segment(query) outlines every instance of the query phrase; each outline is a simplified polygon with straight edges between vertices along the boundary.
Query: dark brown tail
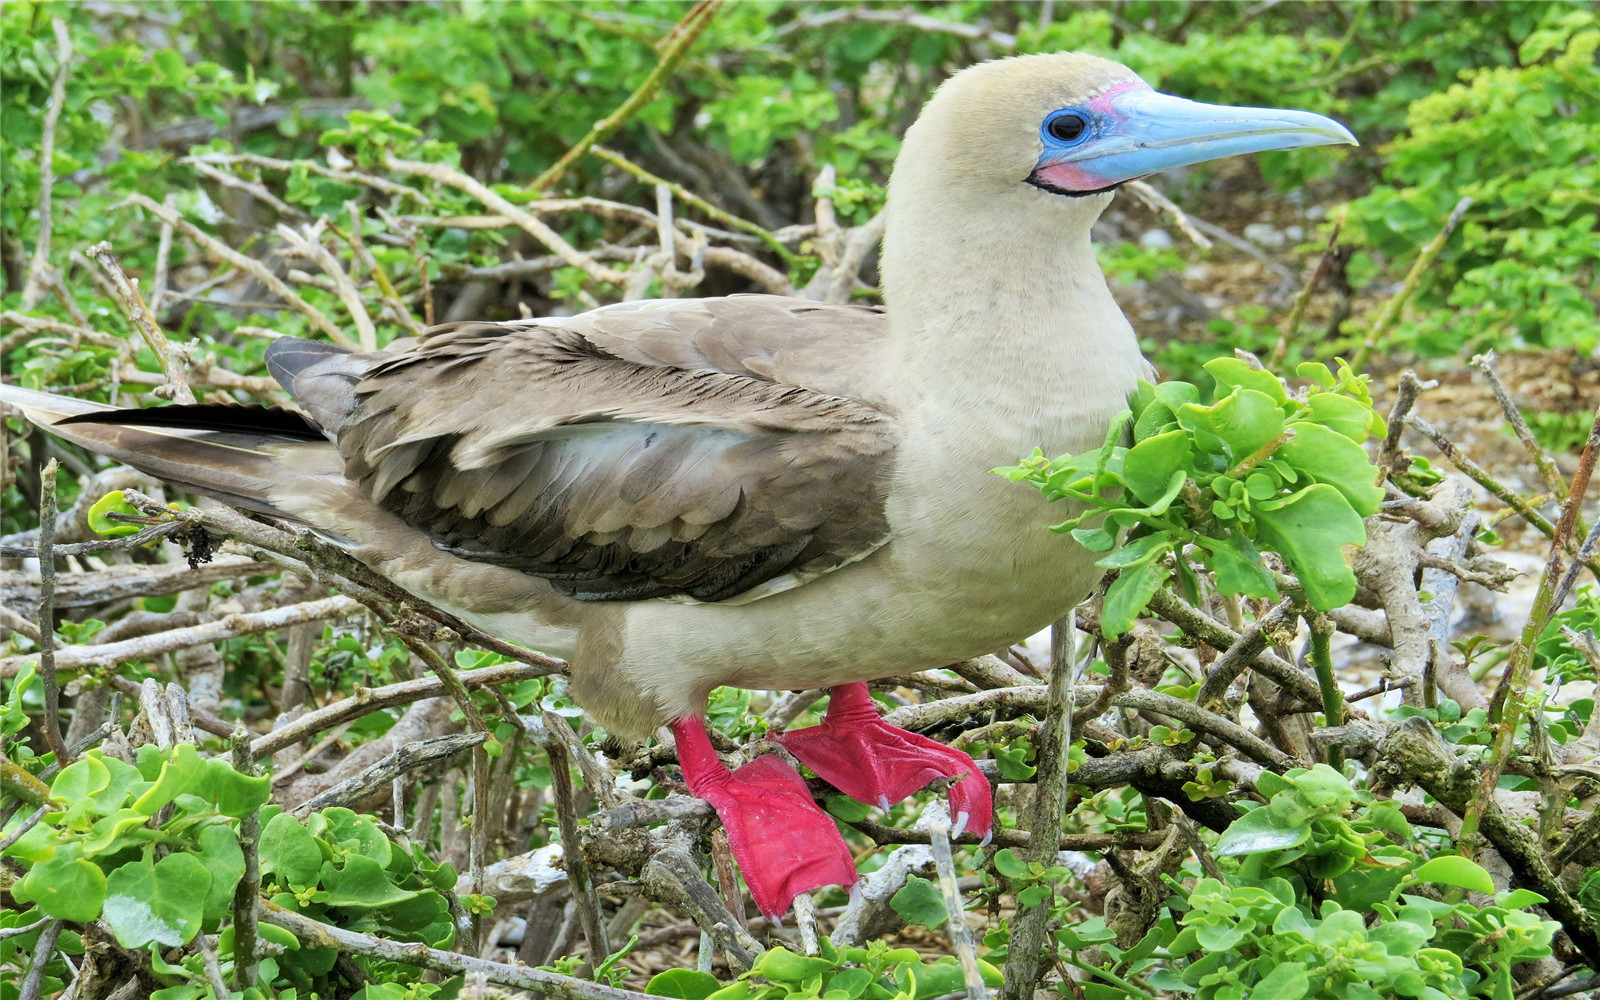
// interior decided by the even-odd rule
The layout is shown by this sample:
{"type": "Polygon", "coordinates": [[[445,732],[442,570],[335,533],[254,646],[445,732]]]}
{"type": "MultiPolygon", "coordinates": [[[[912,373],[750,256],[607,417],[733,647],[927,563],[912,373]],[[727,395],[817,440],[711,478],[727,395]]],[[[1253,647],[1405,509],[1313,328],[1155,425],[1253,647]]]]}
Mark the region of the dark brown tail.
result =
{"type": "Polygon", "coordinates": [[[314,426],[292,411],[259,407],[203,405],[126,409],[0,384],[0,400],[19,411],[29,421],[59,437],[192,492],[203,494],[243,509],[287,517],[270,499],[274,492],[293,488],[294,477],[326,473],[338,467],[333,447],[314,426]]]}

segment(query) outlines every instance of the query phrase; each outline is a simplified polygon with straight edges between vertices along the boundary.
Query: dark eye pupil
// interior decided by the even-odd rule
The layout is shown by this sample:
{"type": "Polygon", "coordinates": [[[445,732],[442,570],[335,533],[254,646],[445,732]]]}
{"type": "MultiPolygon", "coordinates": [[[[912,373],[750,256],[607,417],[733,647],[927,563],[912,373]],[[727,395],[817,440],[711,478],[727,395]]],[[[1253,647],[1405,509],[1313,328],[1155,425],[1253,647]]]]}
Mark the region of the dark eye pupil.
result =
{"type": "Polygon", "coordinates": [[[1077,115],[1064,115],[1051,121],[1048,130],[1051,136],[1062,141],[1073,141],[1080,137],[1084,131],[1087,124],[1083,118],[1077,115]]]}

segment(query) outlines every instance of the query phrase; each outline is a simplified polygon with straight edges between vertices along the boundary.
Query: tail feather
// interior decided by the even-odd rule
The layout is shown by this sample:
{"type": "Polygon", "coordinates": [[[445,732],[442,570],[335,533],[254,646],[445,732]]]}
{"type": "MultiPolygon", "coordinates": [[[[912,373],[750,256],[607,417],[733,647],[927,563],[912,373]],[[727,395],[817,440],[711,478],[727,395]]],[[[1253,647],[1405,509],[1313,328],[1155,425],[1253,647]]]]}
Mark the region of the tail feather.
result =
{"type": "Polygon", "coordinates": [[[272,494],[291,487],[295,476],[337,473],[339,465],[333,446],[311,425],[288,410],[268,415],[265,408],[217,406],[165,407],[154,410],[122,410],[102,404],[0,384],[0,399],[30,422],[63,439],[185,489],[215,498],[237,508],[290,517],[272,503],[272,494]]]}

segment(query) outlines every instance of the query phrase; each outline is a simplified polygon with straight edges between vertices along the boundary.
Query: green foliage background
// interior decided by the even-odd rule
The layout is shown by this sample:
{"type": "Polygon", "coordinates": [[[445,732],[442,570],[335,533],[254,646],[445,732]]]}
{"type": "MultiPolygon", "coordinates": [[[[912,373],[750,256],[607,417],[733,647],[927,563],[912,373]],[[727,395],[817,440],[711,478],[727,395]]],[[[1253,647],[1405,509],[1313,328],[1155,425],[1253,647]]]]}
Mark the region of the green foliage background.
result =
{"type": "MultiPolygon", "coordinates": [[[[1397,319],[1370,344],[1383,363],[1497,347],[1597,350],[1600,175],[1600,19],[1590,3],[959,3],[733,3],[725,6],[663,87],[606,144],[753,227],[769,232],[812,221],[815,195],[829,195],[844,223],[862,224],[878,210],[900,135],[938,82],[969,63],[1013,53],[1082,49],[1125,61],[1159,89],[1204,101],[1301,107],[1340,118],[1364,140],[1361,149],[1288,152],[1206,166],[1155,180],[1185,210],[1237,230],[1270,202],[1307,225],[1277,256],[1292,272],[1314,264],[1343,209],[1342,256],[1313,322],[1284,347],[1290,359],[1334,357],[1374,337],[1374,317],[1462,197],[1474,202],[1397,319]]],[[[625,3],[152,3],[122,6],[11,2],[0,8],[1,361],[12,380],[100,400],[130,397],[129,373],[161,371],[81,252],[102,239],[148,292],[154,282],[162,222],[129,196],[161,201],[232,248],[269,260],[275,222],[321,215],[357,227],[400,298],[447,307],[471,293],[470,274],[537,249],[507,229],[412,228],[373,211],[351,221],[344,206],[364,190],[316,168],[349,164],[381,174],[422,211],[422,188],[382,170],[383,153],[459,168],[514,204],[534,199],[528,183],[627,98],[661,58],[658,44],[690,7],[684,2],[625,3]],[[52,17],[65,20],[76,54],[55,134],[48,257],[60,287],[16,319],[40,233],[40,145],[58,67],[52,17]],[[273,191],[277,206],[222,182],[205,165],[248,154],[223,173],[273,191]],[[87,326],[112,336],[89,340],[36,324],[87,326]]],[[[1132,941],[1058,892],[1066,872],[999,852],[984,861],[982,895],[992,903],[1004,888],[1056,915],[1063,954],[1174,993],[1236,997],[1241,974],[1274,995],[1409,996],[1512,995],[1511,963],[1548,955],[1554,925],[1529,912],[1533,894],[1504,893],[1478,907],[1454,890],[1483,890],[1489,876],[1470,862],[1439,864],[1451,846],[1415,834],[1394,808],[1322,765],[1261,782],[1260,798],[1217,846],[1227,875],[1178,886],[1151,935],[1132,941]],[[1321,897],[1327,879],[1351,907],[1321,897]]],[[[1338,550],[1379,501],[1355,453],[1376,427],[1363,381],[1314,363],[1302,369],[1322,390],[1288,396],[1276,378],[1215,357],[1273,348],[1281,311],[1235,294],[1211,318],[1145,344],[1171,381],[1134,401],[1134,448],[1020,465],[1013,473],[1058,497],[1123,487],[1146,507],[1106,499],[1099,512],[1134,531],[1134,544],[1106,557],[1124,581],[1121,608],[1107,601],[1107,637],[1126,631],[1168,573],[1193,597],[1197,571],[1224,594],[1278,597],[1255,544],[1273,551],[1273,515],[1295,497],[1343,495],[1319,551],[1285,555],[1291,571],[1327,577],[1315,608],[1343,606],[1354,587],[1338,550]],[[1212,416],[1256,399],[1269,443],[1291,423],[1346,424],[1231,475],[1254,449],[1209,432],[1212,416]],[[1190,515],[1180,491],[1191,481],[1211,491],[1190,515]],[[1199,571],[1182,561],[1194,544],[1208,552],[1199,571]]],[[[77,763],[54,778],[70,816],[39,827],[14,853],[36,864],[15,898],[54,918],[86,919],[88,899],[134,899],[159,883],[182,940],[224,927],[227,901],[212,891],[243,871],[225,845],[247,814],[265,824],[265,890],[284,905],[394,938],[447,946],[464,918],[445,913],[454,871],[429,859],[430,843],[395,850],[369,819],[329,809],[300,821],[251,799],[262,780],[145,751],[138,766],[77,763]]],[[[758,969],[767,985],[676,970],[651,988],[680,997],[923,1000],[959,988],[954,968],[879,943],[811,959],[771,950],[758,969]]],[[[263,376],[261,327],[296,336],[317,333],[302,314],[203,294],[167,298],[158,319],[199,357],[244,378],[263,376]]],[[[534,279],[492,281],[475,312],[490,319],[580,309],[623,292],[560,266],[534,279]]],[[[400,645],[329,629],[313,657],[314,682],[330,694],[390,678],[407,655],[400,645]]],[[[1239,251],[1125,242],[1103,246],[1103,262],[1121,292],[1180,277],[1191,264],[1237,260],[1239,251]]],[[[282,657],[269,637],[229,640],[229,704],[260,714],[282,657]]],[[[563,176],[557,191],[651,206],[651,186],[591,156],[563,176]]],[[[1150,822],[1144,798],[1123,787],[1086,796],[1073,819],[1083,830],[1143,830],[1150,822]]],[[[35,524],[37,437],[14,451],[0,533],[35,524]]],[[[331,952],[291,948],[274,967],[303,996],[330,989],[331,952]]],[[[750,251],[799,286],[819,267],[816,247],[773,240],[750,251]]],[[[367,998],[446,995],[405,967],[373,963],[367,998]]],[[[577,247],[627,237],[627,223],[579,212],[550,220],[577,247]]],[[[746,692],[722,691],[712,704],[712,723],[738,736],[761,731],[746,692]]],[[[172,248],[174,287],[199,287],[221,270],[188,239],[172,248]]],[[[198,955],[155,960],[173,1000],[203,996],[198,955]]],[[[24,732],[39,705],[26,676],[8,686],[2,720],[8,736],[24,732]]],[[[1031,743],[998,731],[991,750],[1007,780],[1032,776],[1031,743]]],[[[1485,742],[1483,722],[1448,702],[1428,710],[1455,742],[1485,742]]],[[[508,688],[511,706],[571,711],[556,680],[508,688]]],[[[934,892],[913,882],[894,909],[933,928],[947,916],[934,892]]],[[[1550,630],[1539,655],[1568,675],[1583,676],[1581,657],[1550,630]]],[[[1186,787],[1193,800],[1228,798],[1236,789],[1204,767],[1186,787]]],[[[442,187],[425,196],[439,213],[478,214],[480,203],[442,187]]],[[[513,768],[520,787],[549,785],[550,769],[530,754],[513,768]]],[[[19,968],[38,932],[6,936],[0,962],[19,968]]],[[[339,315],[337,293],[308,282],[296,287],[319,310],[339,315]]],[[[353,743],[380,736],[392,718],[379,712],[347,732],[353,743]]],[[[1565,621],[1592,627],[1600,613],[1588,591],[1565,621]]],[[[1075,521],[1062,527],[1103,552],[1111,536],[1075,521]]],[[[393,314],[375,317],[380,344],[408,332],[393,314]]],[[[1195,734],[1155,727],[1150,743],[1183,747],[1195,734]]],[[[103,625],[65,621],[62,636],[81,643],[103,625]]],[[[1145,995],[1103,978],[1087,996],[1145,995]]],[[[984,942],[998,963],[1010,944],[1003,925],[984,942]]],[[[747,290],[718,274],[705,294],[747,290]]],[[[63,471],[59,491],[72,501],[79,479],[63,471]]],[[[130,933],[130,948],[176,943],[130,933]]],[[[64,982],[66,963],[52,962],[46,984],[64,982]]],[[[0,921],[8,931],[34,917],[11,912],[0,921]]],[[[464,670],[493,659],[462,652],[464,670]]]]}

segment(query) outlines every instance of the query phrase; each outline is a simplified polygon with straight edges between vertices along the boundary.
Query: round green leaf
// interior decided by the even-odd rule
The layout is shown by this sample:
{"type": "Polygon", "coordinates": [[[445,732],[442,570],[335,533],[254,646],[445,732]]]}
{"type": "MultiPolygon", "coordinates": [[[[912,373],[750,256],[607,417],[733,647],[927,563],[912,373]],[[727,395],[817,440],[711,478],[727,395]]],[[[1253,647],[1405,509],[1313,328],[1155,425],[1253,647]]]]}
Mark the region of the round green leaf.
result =
{"type": "Polygon", "coordinates": [[[47,916],[77,922],[89,922],[98,918],[107,893],[107,880],[100,867],[76,857],[76,849],[64,849],[48,860],[35,864],[17,887],[18,899],[32,899],[47,916]]]}
{"type": "Polygon", "coordinates": [[[141,949],[151,944],[170,947],[186,944],[201,928],[206,900],[212,881],[211,876],[199,860],[187,853],[176,853],[152,864],[148,859],[124,865],[110,874],[103,914],[123,947],[141,949]]]}
{"type": "Polygon", "coordinates": [[[1449,885],[1485,893],[1494,893],[1495,889],[1492,879],[1486,870],[1471,860],[1457,855],[1441,855],[1424,863],[1414,873],[1418,882],[1449,885]]]}
{"type": "Polygon", "coordinates": [[[930,881],[915,875],[909,875],[905,885],[891,897],[891,906],[897,914],[909,924],[935,929],[942,925],[949,917],[940,890],[930,881]]]}
{"type": "Polygon", "coordinates": [[[684,1000],[703,1000],[724,986],[713,975],[696,970],[671,969],[653,977],[646,986],[646,992],[653,995],[684,1000]]]}
{"type": "Polygon", "coordinates": [[[112,520],[106,515],[113,513],[129,516],[142,516],[142,512],[127,502],[121,489],[107,494],[93,504],[88,512],[87,521],[90,528],[99,534],[111,537],[119,537],[134,534],[141,530],[142,525],[112,520]]]}

